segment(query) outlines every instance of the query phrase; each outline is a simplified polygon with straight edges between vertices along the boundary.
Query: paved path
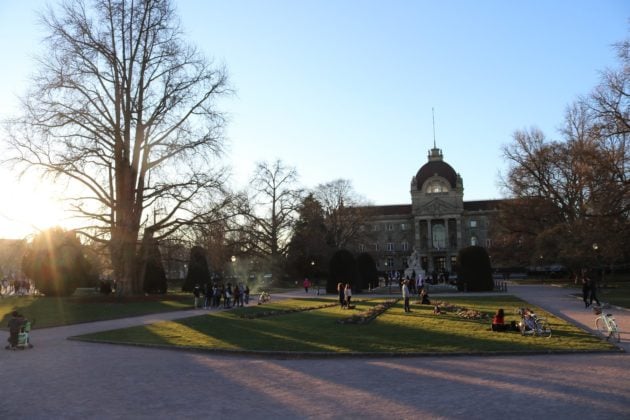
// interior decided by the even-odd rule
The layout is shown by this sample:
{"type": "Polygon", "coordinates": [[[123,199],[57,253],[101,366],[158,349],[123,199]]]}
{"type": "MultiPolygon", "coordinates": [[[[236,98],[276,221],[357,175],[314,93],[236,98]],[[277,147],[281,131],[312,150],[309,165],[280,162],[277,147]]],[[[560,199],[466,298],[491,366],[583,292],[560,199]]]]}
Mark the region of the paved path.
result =
{"type": "MultiPolygon", "coordinates": [[[[621,419],[630,417],[630,355],[626,353],[483,357],[433,357],[368,359],[273,360],[78,342],[64,339],[71,335],[192,315],[202,310],[163,314],[33,331],[36,348],[31,351],[0,352],[0,367],[3,377],[0,387],[0,419],[134,419],[225,418],[272,419],[305,418],[417,419],[422,418],[455,419],[621,419]]],[[[509,291],[588,328],[595,317],[583,309],[580,301],[567,296],[566,290],[550,287],[518,286],[509,291]]],[[[630,313],[615,310],[616,317],[626,332],[630,313]]],[[[629,336],[623,335],[623,345],[627,347],[629,336]]]]}

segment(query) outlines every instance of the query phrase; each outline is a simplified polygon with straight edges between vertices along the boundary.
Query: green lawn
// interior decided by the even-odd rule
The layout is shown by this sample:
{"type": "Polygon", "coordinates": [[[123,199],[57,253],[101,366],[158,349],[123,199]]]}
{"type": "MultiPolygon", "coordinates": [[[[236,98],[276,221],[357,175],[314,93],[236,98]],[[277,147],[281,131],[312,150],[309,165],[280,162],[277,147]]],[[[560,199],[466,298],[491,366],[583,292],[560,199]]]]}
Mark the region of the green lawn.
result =
{"type": "Polygon", "coordinates": [[[34,323],[33,328],[39,328],[127,317],[144,315],[154,313],[187,309],[192,308],[192,298],[187,295],[180,295],[155,296],[124,298],[98,295],[90,296],[62,297],[33,297],[29,296],[19,297],[5,297],[0,300],[0,326],[6,327],[11,312],[16,309],[34,323]]]}
{"type": "MultiPolygon", "coordinates": [[[[213,350],[360,353],[384,353],[535,352],[574,351],[597,351],[614,350],[615,347],[533,306],[540,316],[547,316],[553,329],[552,338],[522,336],[516,332],[501,333],[489,331],[490,320],[469,320],[458,317],[455,313],[433,315],[433,307],[413,304],[411,313],[404,313],[401,301],[368,324],[338,324],[337,320],[365,311],[383,301],[378,299],[358,302],[354,310],[344,310],[336,306],[290,313],[278,313],[287,310],[321,305],[332,301],[323,298],[316,300],[288,300],[225,312],[219,312],[178,320],[81,336],[83,340],[180,347],[213,350]],[[273,315],[249,319],[242,316],[271,311],[273,315]]],[[[491,315],[500,307],[505,309],[507,322],[518,317],[514,312],[518,307],[531,305],[510,296],[493,297],[450,297],[442,300],[491,315]]]]}

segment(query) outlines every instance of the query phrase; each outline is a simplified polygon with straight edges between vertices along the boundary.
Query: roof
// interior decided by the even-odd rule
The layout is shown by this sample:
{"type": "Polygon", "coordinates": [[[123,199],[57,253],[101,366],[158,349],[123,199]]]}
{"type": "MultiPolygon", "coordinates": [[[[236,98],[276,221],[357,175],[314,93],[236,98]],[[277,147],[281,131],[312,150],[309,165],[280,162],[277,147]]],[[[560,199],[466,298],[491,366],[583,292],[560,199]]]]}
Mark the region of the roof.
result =
{"type": "Polygon", "coordinates": [[[457,174],[453,168],[447,163],[441,160],[437,160],[435,161],[429,161],[420,168],[416,175],[416,181],[417,189],[421,190],[423,185],[427,179],[436,175],[441,177],[447,180],[452,188],[456,188],[457,182],[457,174]]]}
{"type": "Polygon", "coordinates": [[[402,204],[398,205],[381,205],[369,206],[363,207],[368,211],[371,216],[383,216],[402,215],[409,216],[412,212],[412,208],[411,204],[402,204]]]}
{"type": "Polygon", "coordinates": [[[494,200],[490,200],[468,201],[464,201],[463,205],[464,207],[464,211],[481,211],[498,210],[501,203],[506,200],[496,199],[494,200]]]}

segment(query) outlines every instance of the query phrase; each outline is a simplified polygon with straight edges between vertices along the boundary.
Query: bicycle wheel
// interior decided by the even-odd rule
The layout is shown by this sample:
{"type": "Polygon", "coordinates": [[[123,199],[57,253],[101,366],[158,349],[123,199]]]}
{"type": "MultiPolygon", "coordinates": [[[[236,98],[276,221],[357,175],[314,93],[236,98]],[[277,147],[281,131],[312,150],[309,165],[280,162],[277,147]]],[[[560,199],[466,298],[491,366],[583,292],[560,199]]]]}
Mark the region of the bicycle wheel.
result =
{"type": "Polygon", "coordinates": [[[610,328],[611,326],[610,334],[610,338],[611,338],[617,342],[620,342],[620,333],[617,326],[615,321],[613,320],[609,320],[610,328]]]}
{"type": "Polygon", "coordinates": [[[551,337],[552,331],[550,327],[545,320],[539,320],[537,323],[537,335],[547,338],[551,337]]]}
{"type": "Polygon", "coordinates": [[[608,335],[608,328],[605,322],[602,317],[598,317],[596,320],[596,330],[605,337],[609,336],[608,335]]]}

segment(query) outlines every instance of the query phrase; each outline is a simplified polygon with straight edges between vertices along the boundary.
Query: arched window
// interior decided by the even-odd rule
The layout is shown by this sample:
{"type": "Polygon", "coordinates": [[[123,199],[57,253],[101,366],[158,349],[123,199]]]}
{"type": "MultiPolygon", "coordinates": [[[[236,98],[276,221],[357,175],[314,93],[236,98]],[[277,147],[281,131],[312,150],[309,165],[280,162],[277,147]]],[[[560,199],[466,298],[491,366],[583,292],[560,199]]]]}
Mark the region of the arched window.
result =
{"type": "Polygon", "coordinates": [[[433,243],[433,247],[439,249],[446,248],[446,230],[443,224],[437,224],[432,227],[433,243]]]}

